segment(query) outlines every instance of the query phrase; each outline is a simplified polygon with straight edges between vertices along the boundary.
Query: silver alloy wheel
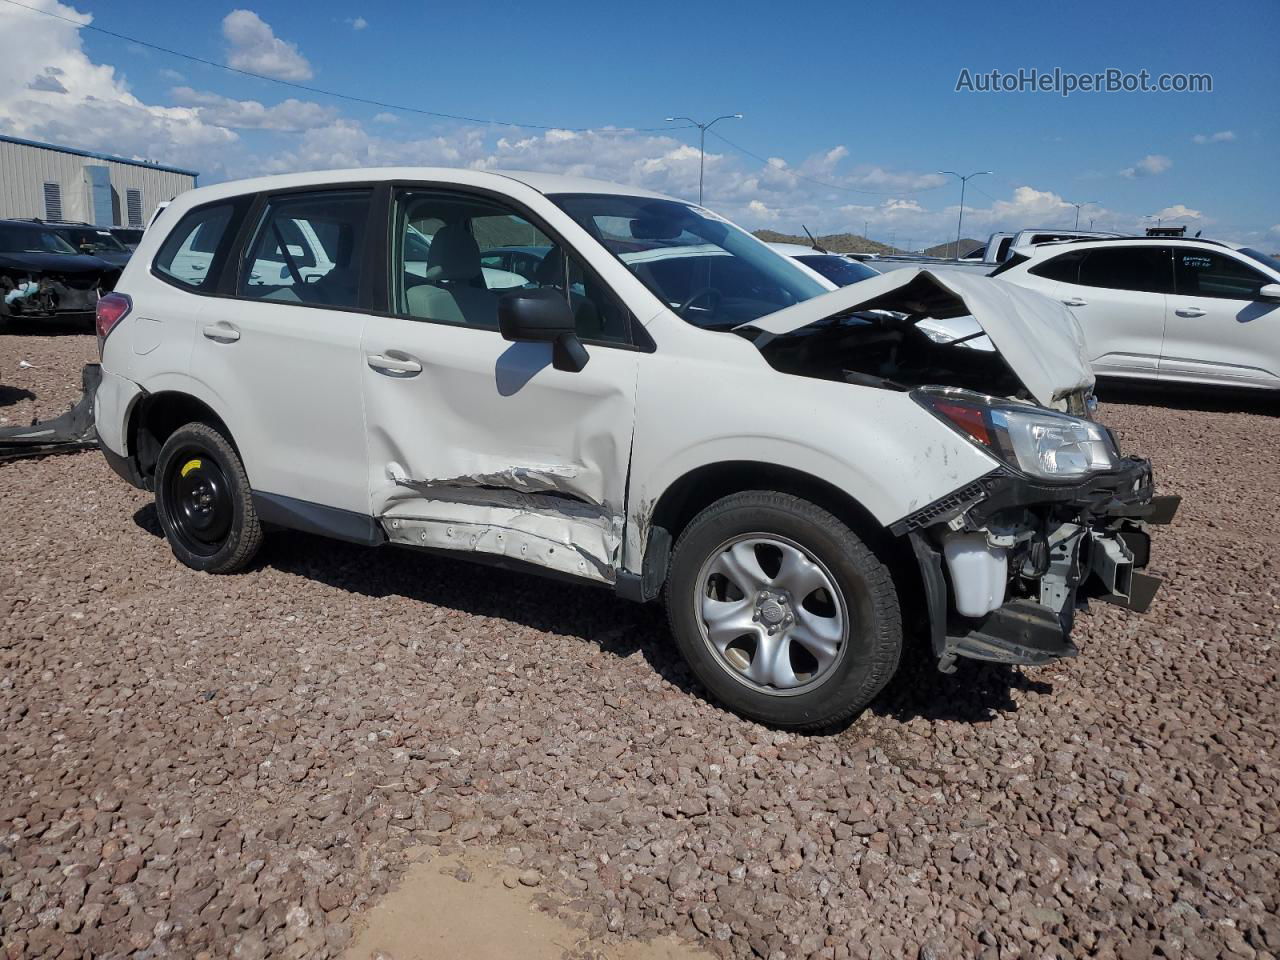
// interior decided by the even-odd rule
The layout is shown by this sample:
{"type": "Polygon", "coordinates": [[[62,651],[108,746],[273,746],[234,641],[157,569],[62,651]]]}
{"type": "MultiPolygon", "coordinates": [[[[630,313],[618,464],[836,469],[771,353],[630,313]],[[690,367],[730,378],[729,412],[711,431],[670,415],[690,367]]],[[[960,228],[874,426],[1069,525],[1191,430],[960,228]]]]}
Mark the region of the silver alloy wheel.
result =
{"type": "Polygon", "coordinates": [[[847,646],[848,615],[844,599],[827,567],[793,541],[774,534],[744,534],[727,541],[711,553],[696,579],[695,613],[703,639],[730,676],[763,693],[779,696],[801,694],[825,681],[843,657],[847,646]]]}

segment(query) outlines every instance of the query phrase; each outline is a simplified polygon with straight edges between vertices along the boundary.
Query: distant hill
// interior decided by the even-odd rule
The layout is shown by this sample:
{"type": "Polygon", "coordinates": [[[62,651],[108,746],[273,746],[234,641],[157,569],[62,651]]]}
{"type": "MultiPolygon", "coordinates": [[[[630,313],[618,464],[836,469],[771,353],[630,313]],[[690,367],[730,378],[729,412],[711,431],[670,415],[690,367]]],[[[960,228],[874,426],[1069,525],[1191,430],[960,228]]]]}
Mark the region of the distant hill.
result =
{"type": "MultiPolygon", "coordinates": [[[[820,246],[833,253],[866,253],[887,254],[901,252],[895,248],[885,244],[870,240],[863,236],[849,233],[816,236],[820,246]]],[[[789,243],[811,246],[811,242],[808,237],[784,234],[771,230],[756,230],[753,235],[766,242],[789,243]]]]}
{"type": "MultiPolygon", "coordinates": [[[[935,257],[953,257],[957,248],[955,240],[930,247],[922,251],[923,255],[935,257]]],[[[961,258],[978,249],[985,247],[985,241],[968,238],[961,238],[958,245],[961,258]]]]}

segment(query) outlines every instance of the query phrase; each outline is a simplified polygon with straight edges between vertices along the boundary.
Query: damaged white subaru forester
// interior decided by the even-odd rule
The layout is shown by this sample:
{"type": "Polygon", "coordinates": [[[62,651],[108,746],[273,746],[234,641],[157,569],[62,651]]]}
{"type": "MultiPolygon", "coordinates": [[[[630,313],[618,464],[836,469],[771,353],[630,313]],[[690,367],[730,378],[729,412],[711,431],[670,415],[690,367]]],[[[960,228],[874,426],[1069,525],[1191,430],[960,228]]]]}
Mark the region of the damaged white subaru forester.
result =
{"type": "Polygon", "coordinates": [[[103,371],[94,409],[103,452],[116,472],[155,495],[160,522],[179,561],[220,574],[245,568],[269,529],[297,529],[370,545],[400,545],[597,582],[634,601],[664,599],[678,646],[705,688],[740,714],[783,728],[820,728],[863,710],[897,670],[906,637],[927,638],[944,672],[960,657],[1032,665],[1072,654],[1072,612],[1091,595],[1142,611],[1159,582],[1137,572],[1149,559],[1148,523],[1169,522],[1177,499],[1154,497],[1149,463],[1121,455],[1109,430],[1089,418],[1092,377],[1073,318],[1056,302],[997,280],[909,268],[839,289],[704,208],[633,188],[555,175],[407,168],[297,174],[211,186],[180,195],[150,229],[97,316],[103,371]],[[946,320],[959,318],[976,332],[948,337],[946,320]]]}

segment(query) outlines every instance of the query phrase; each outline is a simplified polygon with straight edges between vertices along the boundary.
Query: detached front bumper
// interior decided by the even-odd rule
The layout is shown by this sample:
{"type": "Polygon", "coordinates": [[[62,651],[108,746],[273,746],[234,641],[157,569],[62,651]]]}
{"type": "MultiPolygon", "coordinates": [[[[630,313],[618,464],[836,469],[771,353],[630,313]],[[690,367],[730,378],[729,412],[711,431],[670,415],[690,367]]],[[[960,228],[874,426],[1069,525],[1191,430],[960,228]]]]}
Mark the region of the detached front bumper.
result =
{"type": "Polygon", "coordinates": [[[910,538],[925,587],[933,648],[942,671],[950,673],[959,657],[1015,664],[1040,664],[1078,652],[1069,639],[1076,609],[1092,597],[1145,613],[1159,587],[1160,579],[1141,573],[1151,558],[1148,525],[1170,523],[1181,498],[1154,496],[1150,463],[1138,458],[1128,458],[1115,470],[1072,485],[1037,482],[1001,469],[895,524],[893,530],[910,538]]]}

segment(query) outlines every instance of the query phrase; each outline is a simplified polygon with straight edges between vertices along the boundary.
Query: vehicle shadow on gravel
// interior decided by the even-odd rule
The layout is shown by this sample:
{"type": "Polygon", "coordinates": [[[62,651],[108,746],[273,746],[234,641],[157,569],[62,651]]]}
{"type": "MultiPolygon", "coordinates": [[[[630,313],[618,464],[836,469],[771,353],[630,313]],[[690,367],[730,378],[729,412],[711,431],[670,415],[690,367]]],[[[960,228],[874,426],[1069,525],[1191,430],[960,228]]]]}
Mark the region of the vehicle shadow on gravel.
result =
{"type": "Polygon", "coordinates": [[[9,406],[25,400],[35,400],[36,396],[33,392],[27,389],[8,386],[0,384],[0,407],[9,406]]]}
{"type": "Polygon", "coordinates": [[[1171,384],[1100,383],[1095,390],[1101,403],[1150,406],[1198,412],[1243,413],[1270,416],[1280,415],[1280,397],[1270,391],[1223,388],[1200,388],[1171,384]]]}
{"type": "MultiPolygon", "coordinates": [[[[473,615],[510,620],[530,629],[576,637],[596,645],[604,652],[623,659],[639,653],[656,673],[691,697],[711,699],[675,649],[663,609],[656,602],[642,606],[615,597],[607,590],[405,549],[362,547],[296,532],[284,532],[269,537],[254,567],[274,569],[372,598],[397,596],[473,615]]],[[[869,714],[903,722],[916,718],[977,724],[1018,708],[1012,691],[1051,694],[1052,686],[1005,665],[960,661],[956,674],[941,675],[930,652],[921,644],[904,652],[902,666],[887,687],[868,709],[869,714]]],[[[164,536],[153,504],[148,504],[134,514],[135,525],[158,539],[164,536]]],[[[844,723],[814,732],[817,736],[840,735],[859,720],[857,716],[844,723]]]]}
{"type": "Polygon", "coordinates": [[[974,724],[990,722],[1000,714],[1017,711],[1018,705],[1012,694],[1016,691],[1043,695],[1052,693],[1052,685],[1029,676],[1017,668],[1008,665],[960,660],[953,674],[943,674],[936,668],[936,658],[922,648],[909,658],[904,652],[904,662],[890,684],[870,707],[870,713],[901,721],[919,718],[931,721],[948,721],[974,724]]]}

